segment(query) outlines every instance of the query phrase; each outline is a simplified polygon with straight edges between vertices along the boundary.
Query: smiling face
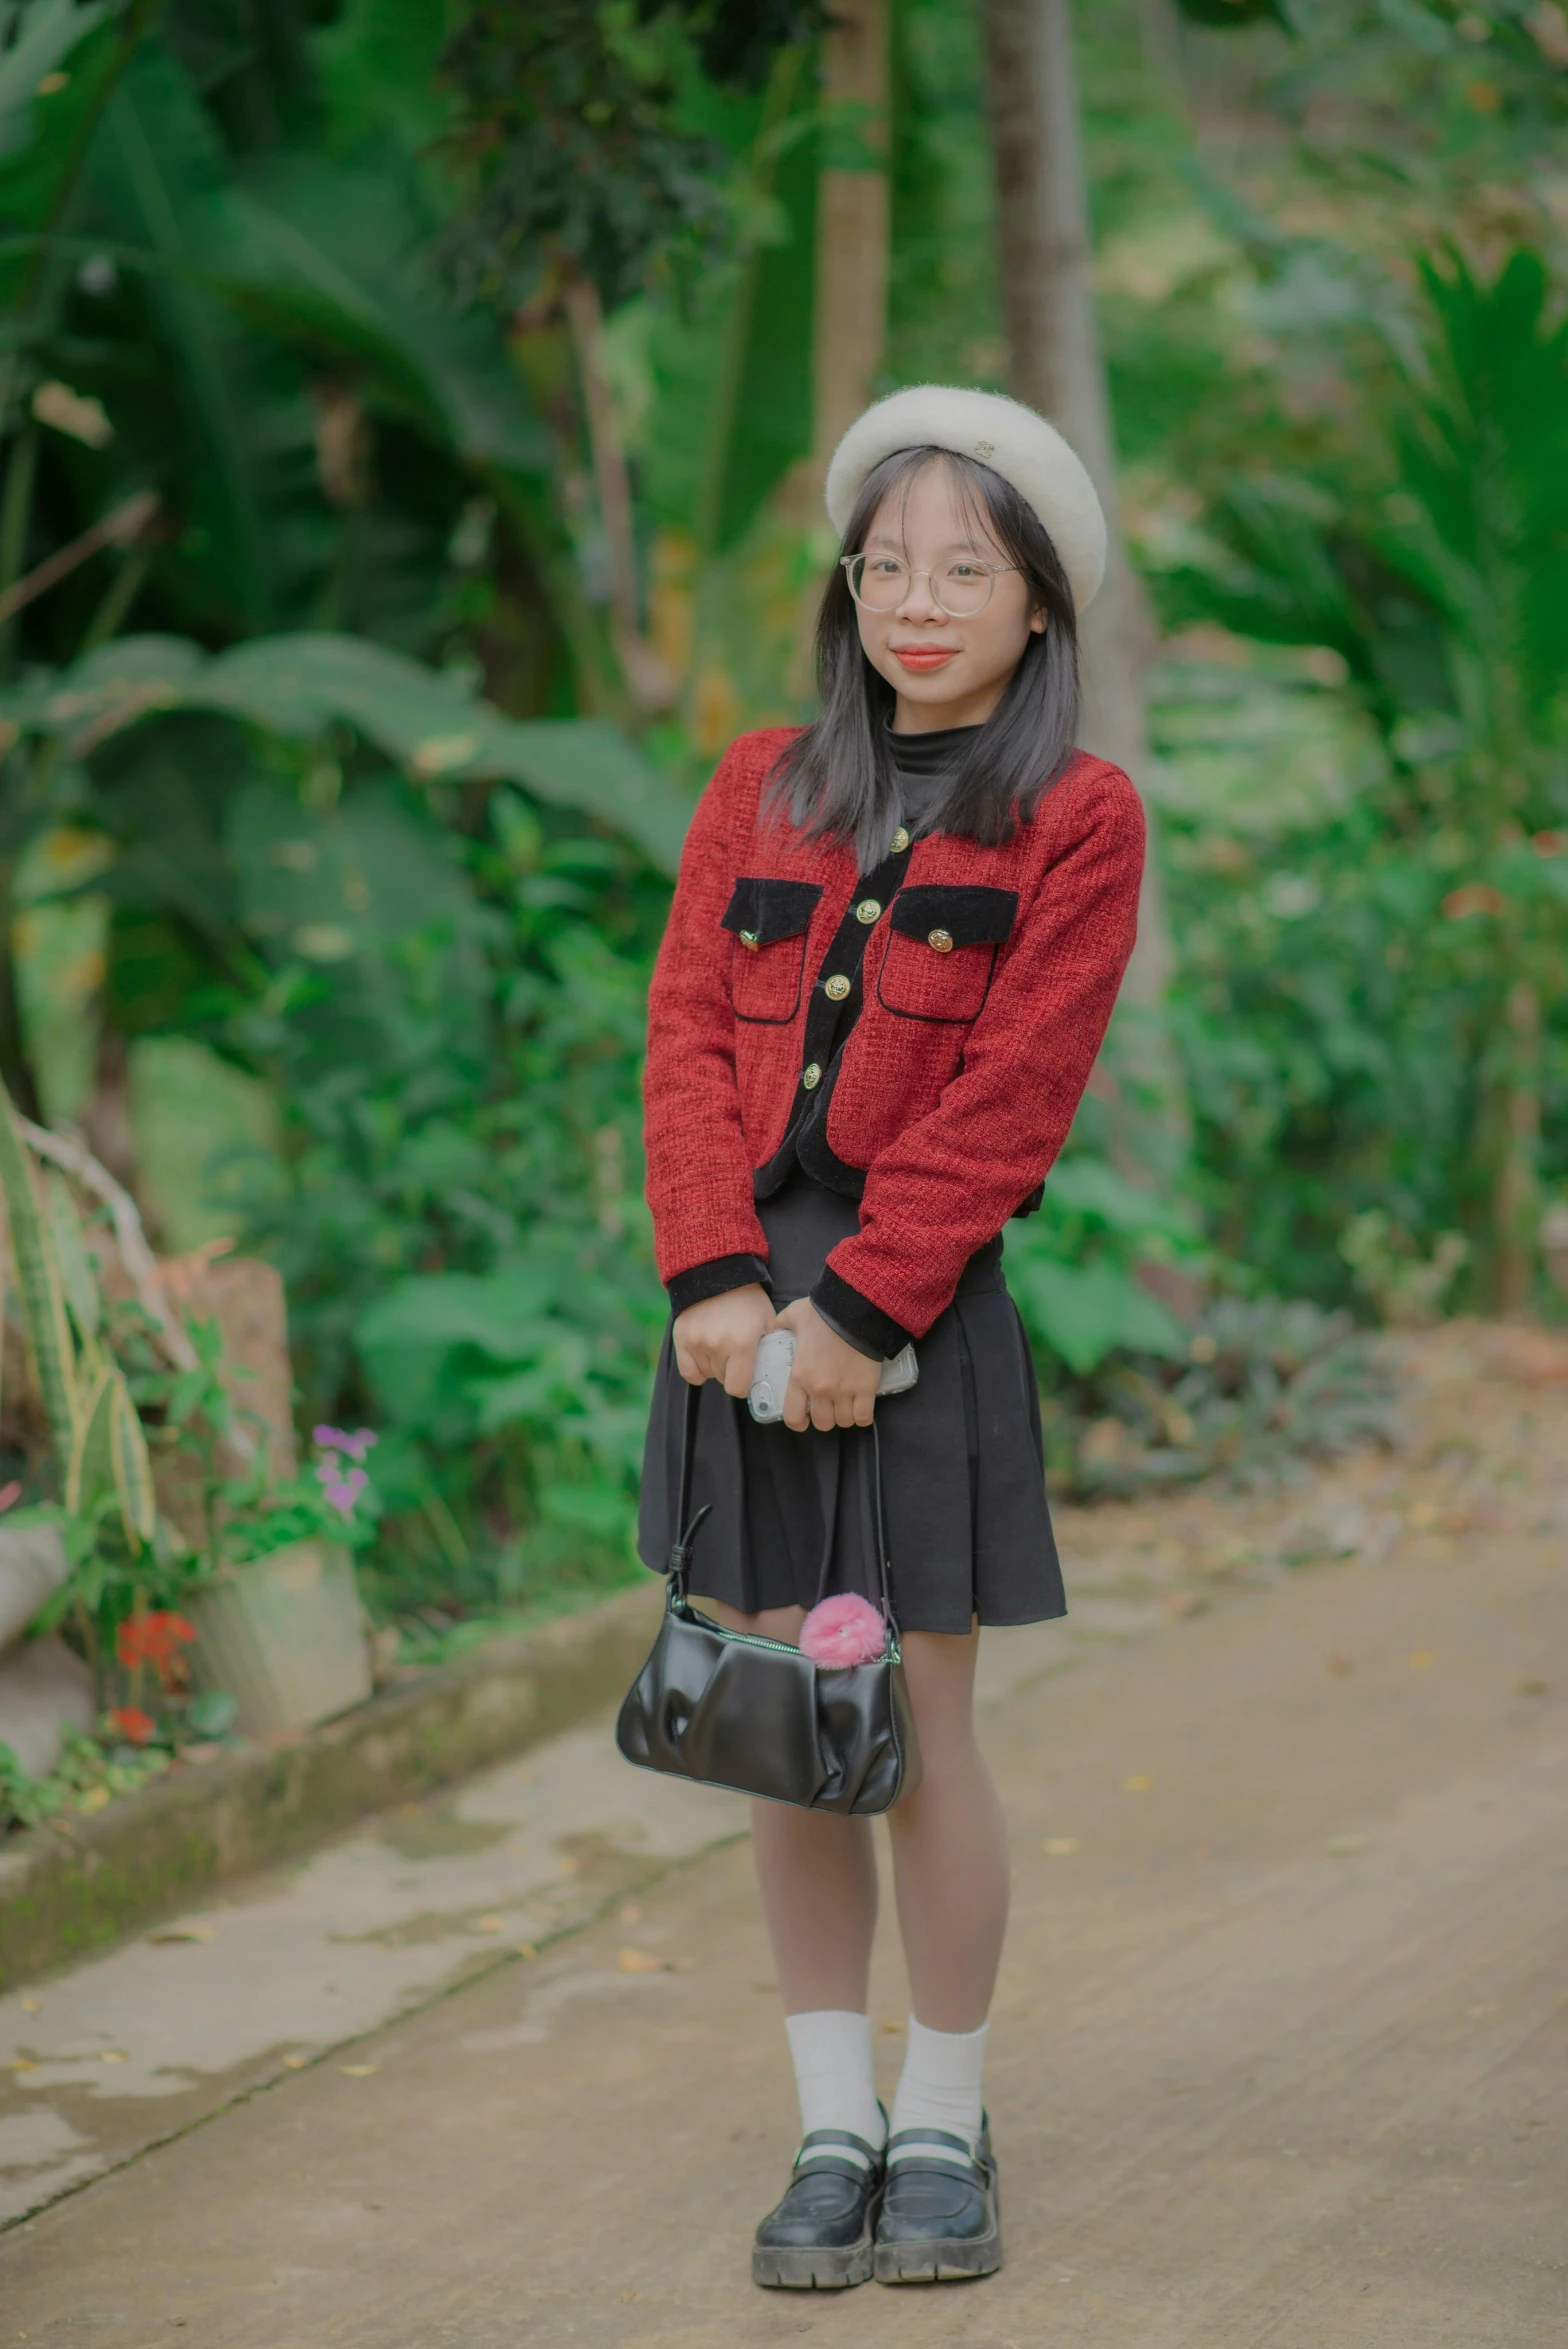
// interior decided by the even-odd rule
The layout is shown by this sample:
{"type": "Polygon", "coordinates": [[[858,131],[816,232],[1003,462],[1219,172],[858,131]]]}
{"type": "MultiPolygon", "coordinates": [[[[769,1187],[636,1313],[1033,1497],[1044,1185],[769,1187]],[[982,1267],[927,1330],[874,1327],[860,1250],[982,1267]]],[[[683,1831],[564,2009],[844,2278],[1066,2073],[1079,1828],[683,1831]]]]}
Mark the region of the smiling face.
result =
{"type": "Polygon", "coordinates": [[[982,512],[960,495],[948,465],[934,460],[886,498],[873,517],[862,544],[871,571],[878,557],[897,557],[912,574],[902,601],[888,612],[856,607],[859,636],[866,659],[895,692],[894,732],[915,733],[983,723],[997,707],[1031,635],[1045,631],[1045,612],[1031,609],[1028,584],[987,529],[982,512]],[[990,600],[981,612],[957,620],[947,615],[933,598],[931,575],[986,564],[997,569],[990,600]]]}

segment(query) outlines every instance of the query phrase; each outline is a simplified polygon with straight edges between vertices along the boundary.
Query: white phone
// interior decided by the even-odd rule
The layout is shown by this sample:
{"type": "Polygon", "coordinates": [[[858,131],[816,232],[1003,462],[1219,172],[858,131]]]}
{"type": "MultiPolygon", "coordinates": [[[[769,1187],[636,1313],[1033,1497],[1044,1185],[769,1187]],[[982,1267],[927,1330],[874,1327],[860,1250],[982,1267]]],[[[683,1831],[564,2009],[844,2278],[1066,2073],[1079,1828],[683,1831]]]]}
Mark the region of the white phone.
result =
{"type": "MultiPolygon", "coordinates": [[[[795,1333],[790,1329],[779,1329],[766,1333],[758,1342],[748,1402],[753,1419],[763,1425],[781,1421],[795,1352],[795,1333]]],[[[901,1393],[913,1387],[918,1381],[918,1363],[912,1342],[884,1363],[877,1396],[882,1397],[901,1393]]]]}

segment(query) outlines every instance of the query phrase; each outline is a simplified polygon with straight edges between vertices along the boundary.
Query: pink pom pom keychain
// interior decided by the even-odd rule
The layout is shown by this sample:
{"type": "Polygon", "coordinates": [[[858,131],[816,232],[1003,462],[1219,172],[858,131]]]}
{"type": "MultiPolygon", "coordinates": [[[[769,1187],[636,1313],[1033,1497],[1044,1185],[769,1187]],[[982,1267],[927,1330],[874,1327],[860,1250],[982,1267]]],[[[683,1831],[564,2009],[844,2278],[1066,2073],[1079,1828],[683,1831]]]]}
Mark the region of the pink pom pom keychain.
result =
{"type": "Polygon", "coordinates": [[[876,1661],[884,1652],[886,1638],[884,1620],[879,1610],[859,1594],[849,1593],[827,1597],[812,1608],[806,1616],[799,1637],[800,1652],[820,1666],[845,1667],[876,1661]]]}

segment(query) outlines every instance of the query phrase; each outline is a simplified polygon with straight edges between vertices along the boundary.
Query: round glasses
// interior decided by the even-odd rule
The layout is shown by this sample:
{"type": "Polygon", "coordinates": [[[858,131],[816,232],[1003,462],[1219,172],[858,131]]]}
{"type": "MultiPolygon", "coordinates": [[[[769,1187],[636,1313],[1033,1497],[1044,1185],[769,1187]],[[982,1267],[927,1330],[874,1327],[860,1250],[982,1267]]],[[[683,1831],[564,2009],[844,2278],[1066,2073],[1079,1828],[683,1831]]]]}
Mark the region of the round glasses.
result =
{"type": "Polygon", "coordinates": [[[969,557],[956,558],[931,570],[918,570],[892,555],[863,553],[840,557],[852,595],[863,608],[885,613],[896,609],[905,601],[916,578],[928,578],[933,602],[946,617],[957,619],[972,617],[984,610],[991,600],[996,577],[1019,567],[994,565],[969,557]]]}

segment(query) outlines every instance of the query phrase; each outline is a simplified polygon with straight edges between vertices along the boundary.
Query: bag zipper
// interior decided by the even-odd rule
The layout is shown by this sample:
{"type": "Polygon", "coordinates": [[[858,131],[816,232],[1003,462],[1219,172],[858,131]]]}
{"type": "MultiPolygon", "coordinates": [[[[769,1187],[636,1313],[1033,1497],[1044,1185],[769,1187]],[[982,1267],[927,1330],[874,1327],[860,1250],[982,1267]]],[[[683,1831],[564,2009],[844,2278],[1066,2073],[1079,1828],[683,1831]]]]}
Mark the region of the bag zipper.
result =
{"type": "MultiPolygon", "coordinates": [[[[696,1614],[696,1610],[690,1610],[687,1618],[712,1631],[724,1641],[746,1645],[767,1651],[784,1653],[811,1663],[811,1658],[804,1658],[798,1646],[762,1635],[741,1633],[696,1614]]],[[[902,1662],[901,1649],[895,1640],[882,1656],[870,1661],[898,1663],[902,1662]]],[[[689,1602],[682,1600],[678,1604],[689,1608],[689,1602]]],[[[669,1611],[675,1613],[675,1606],[671,1604],[669,1611]]]]}

